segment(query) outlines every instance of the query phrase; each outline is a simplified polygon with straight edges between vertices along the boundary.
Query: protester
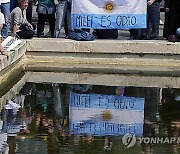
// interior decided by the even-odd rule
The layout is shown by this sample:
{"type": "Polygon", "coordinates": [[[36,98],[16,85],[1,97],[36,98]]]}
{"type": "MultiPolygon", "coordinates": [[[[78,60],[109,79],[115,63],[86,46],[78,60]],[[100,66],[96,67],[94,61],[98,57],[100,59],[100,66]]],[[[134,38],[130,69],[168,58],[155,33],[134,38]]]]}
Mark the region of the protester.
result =
{"type": "Polygon", "coordinates": [[[167,15],[164,17],[166,17],[165,22],[164,33],[164,37],[168,38],[168,37],[172,35],[176,35],[176,31],[180,26],[180,1],[178,0],[165,0],[165,11],[167,15]]]}
{"type": "Polygon", "coordinates": [[[26,17],[28,22],[32,24],[32,18],[33,4],[33,0],[29,0],[28,9],[27,7],[26,13],[26,17]]]}
{"type": "Polygon", "coordinates": [[[10,0],[1,0],[1,12],[4,14],[5,22],[3,25],[2,32],[1,30],[2,34],[3,39],[4,38],[8,37],[8,29],[9,31],[8,24],[8,20],[10,12],[10,0]]]}
{"type": "Polygon", "coordinates": [[[129,30],[130,34],[130,38],[128,39],[132,40],[136,39],[149,40],[157,40],[159,36],[159,29],[160,13],[160,4],[161,0],[148,0],[147,3],[147,28],[133,29],[131,29],[129,30]]]}
{"type": "Polygon", "coordinates": [[[54,1],[55,0],[39,0],[38,3],[37,8],[38,18],[37,33],[37,37],[42,37],[43,35],[45,22],[47,18],[48,19],[50,28],[51,39],[52,38],[54,37],[55,23],[55,17],[56,7],[54,1]]]}
{"type": "Polygon", "coordinates": [[[169,7],[168,9],[167,5],[168,7],[167,0],[164,0],[164,6],[165,18],[163,32],[163,37],[167,39],[168,39],[169,33],[169,7]]]}
{"type": "Polygon", "coordinates": [[[71,32],[75,31],[72,29],[71,20],[71,5],[72,1],[70,0],[59,0],[59,2],[56,8],[56,16],[55,31],[55,35],[56,39],[58,37],[60,37],[60,32],[62,28],[63,22],[64,22],[65,37],[68,38],[69,38],[68,35],[68,33],[71,34],[71,32]]]}
{"type": "MultiPolygon", "coordinates": [[[[28,22],[32,24],[32,14],[33,4],[33,0],[29,0],[28,9],[27,7],[26,13],[26,17],[28,22]]],[[[11,11],[15,8],[19,6],[18,1],[19,0],[11,0],[10,3],[10,11],[11,11]]]]}
{"type": "MultiPolygon", "coordinates": [[[[4,21],[4,15],[0,12],[0,32],[3,26],[3,25],[6,22],[4,21]]],[[[2,55],[8,56],[8,53],[4,51],[0,41],[0,52],[2,55]]],[[[0,38],[1,38],[1,33],[0,33],[0,38]]],[[[1,41],[1,40],[0,40],[1,41]]]]}
{"type": "Polygon", "coordinates": [[[59,0],[59,2],[56,8],[56,15],[55,30],[55,36],[56,38],[60,37],[60,32],[62,28],[63,22],[64,22],[65,31],[66,37],[68,36],[67,29],[67,0],[59,0]]]}
{"type": "Polygon", "coordinates": [[[161,0],[148,0],[147,3],[147,29],[144,29],[142,33],[142,39],[144,39],[157,40],[159,36],[159,29],[160,13],[160,4],[161,0]]]}
{"type": "Polygon", "coordinates": [[[21,39],[31,39],[34,35],[33,26],[27,21],[26,14],[26,10],[28,6],[28,0],[19,0],[19,7],[14,8],[11,13],[10,16],[10,29],[13,36],[17,34],[21,39]]]}

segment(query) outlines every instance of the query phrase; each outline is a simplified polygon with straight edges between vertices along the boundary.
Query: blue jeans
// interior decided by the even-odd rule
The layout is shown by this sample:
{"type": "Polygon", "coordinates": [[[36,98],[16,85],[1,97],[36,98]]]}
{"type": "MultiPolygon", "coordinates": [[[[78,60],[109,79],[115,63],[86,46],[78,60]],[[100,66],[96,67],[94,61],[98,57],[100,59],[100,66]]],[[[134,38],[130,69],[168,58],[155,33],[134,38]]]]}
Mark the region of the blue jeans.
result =
{"type": "Polygon", "coordinates": [[[65,19],[65,15],[67,14],[67,1],[60,1],[57,6],[56,11],[56,16],[55,31],[55,37],[60,37],[60,33],[64,19],[65,19]]]}
{"type": "Polygon", "coordinates": [[[147,7],[147,29],[142,29],[142,37],[145,38],[151,39],[154,40],[158,39],[159,35],[159,29],[160,13],[160,4],[158,2],[154,2],[154,3],[147,7]]]}
{"type": "Polygon", "coordinates": [[[8,37],[8,29],[9,31],[8,26],[8,19],[10,12],[10,2],[6,3],[1,3],[1,11],[4,15],[5,20],[5,24],[3,24],[3,27],[1,33],[2,33],[2,37],[4,38],[8,37]]]}

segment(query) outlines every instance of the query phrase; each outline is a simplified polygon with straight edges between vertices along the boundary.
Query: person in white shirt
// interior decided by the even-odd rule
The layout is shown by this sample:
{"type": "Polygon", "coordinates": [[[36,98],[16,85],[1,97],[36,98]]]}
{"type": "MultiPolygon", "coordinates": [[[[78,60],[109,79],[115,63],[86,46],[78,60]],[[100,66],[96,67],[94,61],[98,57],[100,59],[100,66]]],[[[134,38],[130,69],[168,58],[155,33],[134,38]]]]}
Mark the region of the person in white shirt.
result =
{"type": "Polygon", "coordinates": [[[28,6],[29,1],[27,0],[18,0],[19,4],[19,5],[20,6],[15,8],[11,11],[9,20],[10,26],[11,35],[13,35],[13,36],[17,34],[21,39],[30,39],[34,36],[33,25],[32,25],[27,21],[26,14],[26,10],[28,6]]]}

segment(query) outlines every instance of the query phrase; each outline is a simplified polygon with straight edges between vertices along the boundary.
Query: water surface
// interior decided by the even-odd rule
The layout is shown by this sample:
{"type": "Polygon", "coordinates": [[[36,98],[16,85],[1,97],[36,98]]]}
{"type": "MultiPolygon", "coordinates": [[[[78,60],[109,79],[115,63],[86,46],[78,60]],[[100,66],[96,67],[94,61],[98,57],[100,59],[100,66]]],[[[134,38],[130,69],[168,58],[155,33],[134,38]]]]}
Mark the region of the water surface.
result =
{"type": "MultiPolygon", "coordinates": [[[[22,106],[16,111],[8,106],[1,111],[1,117],[2,129],[0,135],[4,134],[7,135],[7,143],[1,149],[11,154],[15,153],[19,154],[23,153],[42,154],[75,153],[87,154],[98,153],[112,153],[114,154],[123,153],[180,153],[180,143],[174,140],[170,142],[170,138],[178,139],[180,130],[180,117],[179,113],[180,105],[180,89],[168,88],[164,89],[160,88],[116,86],[79,85],[59,84],[55,83],[47,84],[27,83],[11,101],[22,106]],[[122,139],[124,135],[130,134],[135,135],[136,141],[134,144],[132,136],[125,140],[122,139]],[[148,138],[152,138],[156,141],[149,141],[148,138]],[[147,138],[141,144],[140,140],[147,138]],[[159,142],[157,138],[162,139],[159,142]]],[[[11,104],[8,99],[7,104],[11,104]]],[[[1,141],[4,139],[1,136],[1,141]]]]}

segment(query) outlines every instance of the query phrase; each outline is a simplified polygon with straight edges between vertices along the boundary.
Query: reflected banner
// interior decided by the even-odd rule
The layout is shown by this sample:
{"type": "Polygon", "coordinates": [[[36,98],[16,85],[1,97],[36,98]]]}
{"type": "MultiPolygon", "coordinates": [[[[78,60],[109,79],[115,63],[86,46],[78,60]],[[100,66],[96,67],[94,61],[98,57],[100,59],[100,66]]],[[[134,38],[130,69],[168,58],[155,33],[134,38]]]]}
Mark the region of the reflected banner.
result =
{"type": "Polygon", "coordinates": [[[147,0],[95,0],[72,0],[72,12],[71,10],[72,25],[74,29],[86,28],[101,29],[129,29],[146,28],[146,20],[147,4],[147,0]]]}
{"type": "Polygon", "coordinates": [[[136,134],[136,136],[142,136],[143,134],[144,109],[145,98],[129,97],[113,95],[90,94],[78,94],[73,92],[70,94],[69,111],[69,115],[70,123],[69,125],[71,134],[89,134],[95,136],[104,136],[106,135],[121,136],[125,134],[130,133],[136,134]]]}

